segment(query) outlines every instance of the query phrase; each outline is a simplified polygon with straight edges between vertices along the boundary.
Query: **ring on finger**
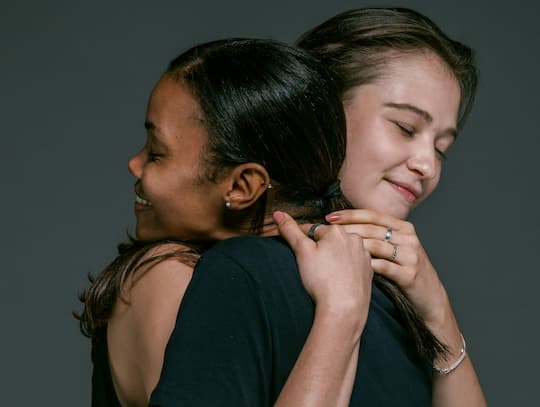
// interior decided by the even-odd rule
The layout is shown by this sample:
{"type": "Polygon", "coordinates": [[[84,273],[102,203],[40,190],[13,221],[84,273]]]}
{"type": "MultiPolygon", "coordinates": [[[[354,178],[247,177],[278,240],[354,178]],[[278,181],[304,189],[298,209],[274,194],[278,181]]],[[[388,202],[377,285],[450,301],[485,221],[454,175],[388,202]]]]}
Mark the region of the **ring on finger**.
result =
{"type": "Polygon", "coordinates": [[[398,249],[397,245],[392,244],[393,248],[392,254],[391,255],[388,260],[392,262],[394,262],[396,258],[398,253],[398,249]]]}
{"type": "Polygon", "coordinates": [[[386,242],[390,242],[392,235],[393,231],[391,227],[388,227],[386,231],[386,233],[384,239],[386,242]]]}
{"type": "Polygon", "coordinates": [[[311,239],[315,241],[316,240],[315,235],[315,234],[317,230],[322,224],[320,223],[316,223],[312,225],[311,226],[308,232],[307,236],[311,239]]]}

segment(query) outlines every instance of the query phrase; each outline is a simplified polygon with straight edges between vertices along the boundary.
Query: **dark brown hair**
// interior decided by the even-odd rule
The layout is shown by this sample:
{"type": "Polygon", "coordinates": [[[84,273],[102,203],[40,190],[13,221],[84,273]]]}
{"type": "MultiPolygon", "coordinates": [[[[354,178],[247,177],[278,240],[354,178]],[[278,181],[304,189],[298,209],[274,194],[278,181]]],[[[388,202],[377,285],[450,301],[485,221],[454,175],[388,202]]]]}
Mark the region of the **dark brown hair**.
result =
{"type": "MultiPolygon", "coordinates": [[[[298,46],[308,51],[326,66],[334,76],[343,101],[347,103],[355,89],[359,86],[371,83],[386,73],[385,68],[391,59],[408,54],[431,53],[439,57],[458,81],[461,89],[461,98],[458,119],[458,127],[462,126],[473,104],[477,83],[477,74],[473,51],[468,47],[449,38],[427,17],[413,10],[402,8],[362,8],[344,12],[329,19],[301,36],[297,42],[298,46]]],[[[447,347],[432,334],[407,298],[394,283],[379,275],[374,275],[375,282],[393,301],[399,311],[400,318],[409,332],[414,346],[418,354],[431,361],[438,355],[447,356],[447,347]]]]}
{"type": "MultiPolygon", "coordinates": [[[[298,209],[296,218],[302,221],[322,221],[323,216],[330,211],[351,207],[341,193],[333,194],[324,199],[326,192],[336,181],[345,156],[346,142],[345,118],[340,97],[332,77],[324,67],[306,51],[274,41],[243,39],[228,39],[198,45],[181,54],[171,62],[166,73],[191,91],[202,111],[207,140],[202,159],[207,179],[214,180],[230,168],[244,163],[255,162],[265,167],[271,177],[276,209],[282,204],[298,209]]],[[[164,242],[140,242],[132,239],[129,243],[119,245],[119,256],[95,279],[81,297],[84,307],[83,313],[78,316],[82,333],[95,339],[105,326],[128,278],[133,272],[169,258],[174,258],[193,266],[200,254],[206,247],[191,241],[188,248],[165,252],[153,251],[164,242]]],[[[252,224],[251,233],[259,233],[266,210],[266,193],[251,210],[243,215],[252,224]]]]}

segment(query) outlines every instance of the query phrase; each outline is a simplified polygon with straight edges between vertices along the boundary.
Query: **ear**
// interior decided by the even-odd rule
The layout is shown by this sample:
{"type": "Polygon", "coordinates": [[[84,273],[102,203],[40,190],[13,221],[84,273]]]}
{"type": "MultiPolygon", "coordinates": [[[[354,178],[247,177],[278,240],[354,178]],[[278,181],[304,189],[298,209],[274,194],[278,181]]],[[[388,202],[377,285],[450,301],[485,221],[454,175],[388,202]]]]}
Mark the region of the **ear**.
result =
{"type": "Polygon", "coordinates": [[[255,163],[245,163],[234,168],[228,176],[229,188],[224,197],[225,202],[230,202],[229,209],[236,210],[242,210],[251,207],[267,190],[270,182],[270,178],[268,173],[262,165],[255,163]]]}

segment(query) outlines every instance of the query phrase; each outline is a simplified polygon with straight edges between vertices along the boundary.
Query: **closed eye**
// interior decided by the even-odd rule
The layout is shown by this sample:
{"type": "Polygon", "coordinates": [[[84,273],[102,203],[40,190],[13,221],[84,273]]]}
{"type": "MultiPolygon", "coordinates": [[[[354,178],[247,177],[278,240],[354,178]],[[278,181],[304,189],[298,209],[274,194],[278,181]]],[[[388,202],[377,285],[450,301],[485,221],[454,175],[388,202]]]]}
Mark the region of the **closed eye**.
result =
{"type": "Polygon", "coordinates": [[[161,154],[158,154],[154,152],[149,152],[148,155],[148,159],[151,163],[152,162],[158,161],[161,156],[161,154]]]}
{"type": "Polygon", "coordinates": [[[394,122],[394,123],[403,134],[408,137],[412,137],[414,134],[415,130],[412,128],[406,125],[399,122],[394,122]]]}
{"type": "Polygon", "coordinates": [[[442,151],[441,150],[436,148],[435,150],[437,154],[442,160],[446,160],[447,159],[447,155],[442,151]]]}

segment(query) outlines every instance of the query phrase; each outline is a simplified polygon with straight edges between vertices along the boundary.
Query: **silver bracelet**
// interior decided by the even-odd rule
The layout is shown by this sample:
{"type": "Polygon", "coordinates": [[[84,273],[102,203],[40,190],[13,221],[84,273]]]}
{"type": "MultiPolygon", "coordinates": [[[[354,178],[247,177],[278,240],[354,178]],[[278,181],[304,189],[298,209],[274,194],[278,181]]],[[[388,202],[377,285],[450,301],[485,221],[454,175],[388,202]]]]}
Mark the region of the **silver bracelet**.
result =
{"type": "Polygon", "coordinates": [[[467,354],[466,342],[462,334],[460,332],[460,334],[462,341],[462,348],[460,349],[460,353],[457,359],[449,366],[445,368],[439,368],[433,365],[433,369],[438,373],[442,375],[447,375],[457,368],[465,358],[467,354]]]}

